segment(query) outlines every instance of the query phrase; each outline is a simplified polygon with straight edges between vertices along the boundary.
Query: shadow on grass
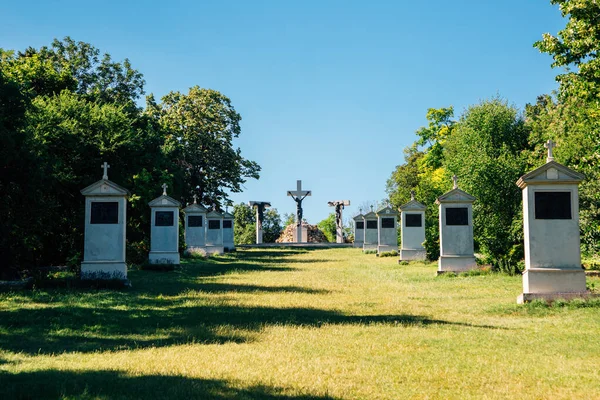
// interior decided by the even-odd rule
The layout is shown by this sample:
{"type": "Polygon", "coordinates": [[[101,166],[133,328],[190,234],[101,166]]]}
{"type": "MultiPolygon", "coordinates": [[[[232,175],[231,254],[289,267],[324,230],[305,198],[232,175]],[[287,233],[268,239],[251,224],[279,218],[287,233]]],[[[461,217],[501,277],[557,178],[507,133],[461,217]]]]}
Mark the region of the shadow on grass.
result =
{"type": "Polygon", "coordinates": [[[210,293],[246,292],[287,293],[325,294],[331,293],[328,290],[307,288],[296,286],[267,286],[253,285],[237,284],[215,283],[201,283],[193,285],[190,289],[210,293]]]}
{"type": "Polygon", "coordinates": [[[87,352],[164,346],[188,343],[220,344],[230,342],[242,343],[252,341],[263,328],[273,325],[319,327],[330,324],[339,325],[365,325],[380,324],[402,326],[438,324],[497,329],[491,326],[473,325],[434,319],[413,315],[345,315],[335,311],[309,308],[242,307],[226,305],[214,306],[196,306],[174,305],[156,300],[155,308],[149,306],[154,300],[147,299],[137,308],[132,306],[127,309],[116,309],[112,307],[99,307],[95,308],[72,306],[0,311],[0,326],[6,333],[0,336],[0,348],[14,352],[23,352],[29,354],[46,354],[68,352],[87,352]]]}
{"type": "Polygon", "coordinates": [[[68,398],[92,398],[183,399],[207,399],[211,400],[226,399],[260,399],[273,400],[334,399],[331,397],[308,394],[302,395],[291,395],[285,394],[286,390],[282,388],[266,386],[255,386],[239,388],[224,380],[190,378],[179,376],[155,375],[132,376],[118,371],[72,371],[43,370],[31,372],[22,372],[15,375],[0,371],[0,398],[7,399],[45,399],[68,398]]]}

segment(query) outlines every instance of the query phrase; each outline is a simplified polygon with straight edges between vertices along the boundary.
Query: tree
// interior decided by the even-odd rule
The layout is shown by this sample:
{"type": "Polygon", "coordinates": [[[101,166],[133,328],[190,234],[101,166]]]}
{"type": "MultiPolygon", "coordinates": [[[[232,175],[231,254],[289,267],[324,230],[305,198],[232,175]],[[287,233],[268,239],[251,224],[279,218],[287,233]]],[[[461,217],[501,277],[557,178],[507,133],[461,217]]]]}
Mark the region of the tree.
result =
{"type": "Polygon", "coordinates": [[[276,239],[280,236],[283,229],[282,225],[281,218],[276,208],[270,208],[265,211],[264,215],[263,226],[263,242],[268,243],[275,243],[276,239]]]}
{"type": "Polygon", "coordinates": [[[327,218],[317,223],[317,227],[322,231],[329,242],[336,242],[336,228],[335,213],[330,213],[327,218]]]}
{"type": "Polygon", "coordinates": [[[239,124],[241,117],[234,109],[229,99],[217,91],[193,86],[186,95],[179,92],[172,92],[163,97],[161,104],[149,104],[149,114],[158,118],[166,136],[166,145],[179,169],[185,200],[189,200],[195,192],[199,197],[199,201],[209,205],[215,204],[218,208],[226,200],[228,192],[239,193],[246,178],[259,178],[260,168],[257,163],[243,158],[240,149],[233,148],[233,139],[238,137],[241,131],[239,124]]]}
{"type": "Polygon", "coordinates": [[[251,207],[244,203],[240,203],[235,205],[233,211],[234,219],[234,244],[256,244],[256,220],[254,211],[251,207]]]}

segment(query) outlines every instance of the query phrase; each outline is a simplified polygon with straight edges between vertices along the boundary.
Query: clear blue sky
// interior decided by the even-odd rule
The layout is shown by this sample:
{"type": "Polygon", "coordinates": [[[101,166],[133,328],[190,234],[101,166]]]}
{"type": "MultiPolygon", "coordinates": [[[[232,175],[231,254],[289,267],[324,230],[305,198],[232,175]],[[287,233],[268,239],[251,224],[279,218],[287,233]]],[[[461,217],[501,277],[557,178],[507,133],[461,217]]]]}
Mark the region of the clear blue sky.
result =
{"type": "Polygon", "coordinates": [[[550,68],[551,58],[531,46],[545,32],[555,33],[566,25],[557,7],[544,0],[316,1],[100,1],[4,1],[0,7],[0,47],[11,50],[49,45],[53,39],[71,35],[74,40],[89,42],[118,61],[128,57],[134,67],[144,74],[147,92],[159,98],[171,91],[186,91],[194,85],[217,90],[229,97],[242,118],[242,133],[235,143],[246,157],[262,165],[261,179],[247,181],[244,192],[231,196],[236,203],[267,199],[282,213],[295,213],[295,203],[285,195],[300,180],[314,195],[304,201],[304,217],[315,224],[334,210],[326,205],[328,200],[349,199],[353,204],[345,209],[345,217],[352,215],[360,203],[385,199],[385,184],[395,166],[403,163],[403,148],[415,141],[415,130],[426,124],[426,109],[454,106],[457,118],[467,106],[498,94],[520,108],[557,88],[554,78],[558,72],[550,68]]]}

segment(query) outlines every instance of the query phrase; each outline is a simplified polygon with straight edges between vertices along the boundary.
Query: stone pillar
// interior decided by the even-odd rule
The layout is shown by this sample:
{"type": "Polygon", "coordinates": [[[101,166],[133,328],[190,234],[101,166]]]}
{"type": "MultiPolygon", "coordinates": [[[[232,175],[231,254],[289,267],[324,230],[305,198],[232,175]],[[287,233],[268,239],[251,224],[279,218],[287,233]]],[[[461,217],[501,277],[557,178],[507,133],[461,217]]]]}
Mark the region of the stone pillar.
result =
{"type": "Polygon", "coordinates": [[[179,244],[179,210],[181,203],[167,195],[166,190],[167,186],[163,183],[163,194],[150,202],[149,205],[151,209],[151,249],[149,255],[149,264],[171,264],[180,265],[179,244]]]}
{"type": "Polygon", "coordinates": [[[127,279],[127,268],[125,254],[126,246],[126,216],[127,198],[130,192],[108,179],[107,171],[110,166],[105,162],[103,166],[104,170],[103,178],[80,191],[85,197],[85,220],[83,261],[81,265],[81,279],[127,279]]]}
{"type": "Polygon", "coordinates": [[[234,236],[234,216],[227,211],[223,215],[223,245],[225,251],[235,251],[234,236]]]}
{"type": "Polygon", "coordinates": [[[270,202],[262,201],[251,201],[247,204],[251,207],[256,209],[256,244],[263,244],[263,228],[262,228],[264,217],[264,211],[267,207],[271,207],[270,202]]]}
{"type": "Polygon", "coordinates": [[[553,142],[549,141],[546,146],[550,150],[546,164],[524,175],[516,182],[522,190],[523,204],[525,258],[525,270],[523,274],[523,293],[517,298],[517,302],[521,303],[535,299],[553,300],[559,298],[567,299],[587,296],[585,272],[581,266],[578,195],[578,186],[585,176],[554,161],[552,155],[553,142]]]}
{"type": "Polygon", "coordinates": [[[364,235],[363,247],[363,251],[368,250],[377,250],[378,244],[378,218],[375,212],[371,211],[363,216],[363,221],[365,226],[364,235]]]}
{"type": "Polygon", "coordinates": [[[328,202],[329,206],[335,207],[336,231],[336,243],[344,243],[343,226],[342,211],[344,207],[350,205],[350,200],[339,200],[337,201],[332,201],[328,202]]]}
{"type": "Polygon", "coordinates": [[[365,226],[363,213],[361,209],[359,214],[353,218],[354,224],[354,238],[353,247],[357,247],[362,248],[364,243],[364,233],[365,229],[364,224],[365,226]]]}
{"type": "Polygon", "coordinates": [[[423,243],[425,240],[425,216],[426,206],[414,199],[414,194],[411,193],[411,201],[400,206],[401,216],[401,238],[400,261],[426,260],[426,252],[423,243]]]}
{"type": "Polygon", "coordinates": [[[206,219],[207,209],[197,203],[197,198],[194,194],[194,203],[186,207],[183,211],[185,218],[185,232],[186,252],[205,251],[206,239],[206,219]]]}
{"type": "Polygon", "coordinates": [[[223,232],[222,225],[223,218],[222,214],[216,211],[217,210],[213,210],[207,214],[206,246],[205,247],[207,254],[224,254],[223,236],[223,232]]]}
{"type": "Polygon", "coordinates": [[[474,253],[473,228],[472,204],[476,199],[458,188],[456,175],[454,177],[454,189],[439,197],[436,202],[439,206],[440,244],[440,257],[438,261],[438,274],[446,272],[462,272],[477,268],[474,253]]]}
{"type": "Polygon", "coordinates": [[[378,254],[382,252],[398,251],[397,212],[388,205],[377,212],[378,222],[378,243],[377,250],[378,254]]]}

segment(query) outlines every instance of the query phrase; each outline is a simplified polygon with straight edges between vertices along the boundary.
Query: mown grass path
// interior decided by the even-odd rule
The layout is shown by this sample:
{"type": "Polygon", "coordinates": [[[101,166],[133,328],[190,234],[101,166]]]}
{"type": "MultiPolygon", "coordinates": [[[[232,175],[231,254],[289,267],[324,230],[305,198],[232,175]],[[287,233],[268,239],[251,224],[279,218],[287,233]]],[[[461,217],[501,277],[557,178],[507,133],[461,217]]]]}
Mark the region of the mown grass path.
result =
{"type": "MultiPolygon", "coordinates": [[[[188,260],[173,272],[130,271],[133,288],[126,290],[43,290],[0,294],[0,398],[81,398],[326,399],[476,398],[567,399],[600,398],[600,301],[549,307],[539,304],[518,306],[515,299],[521,291],[521,278],[492,274],[477,276],[435,277],[436,264],[398,265],[396,258],[378,258],[355,249],[272,249],[246,250],[206,260],[188,260]]],[[[591,277],[598,287],[600,280],[591,277]]]]}

